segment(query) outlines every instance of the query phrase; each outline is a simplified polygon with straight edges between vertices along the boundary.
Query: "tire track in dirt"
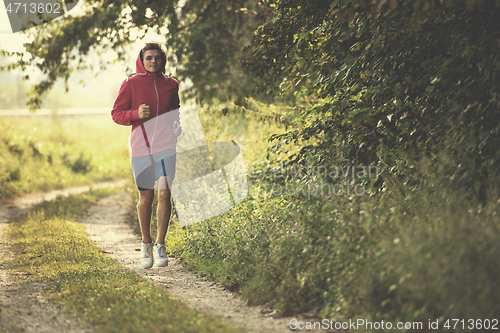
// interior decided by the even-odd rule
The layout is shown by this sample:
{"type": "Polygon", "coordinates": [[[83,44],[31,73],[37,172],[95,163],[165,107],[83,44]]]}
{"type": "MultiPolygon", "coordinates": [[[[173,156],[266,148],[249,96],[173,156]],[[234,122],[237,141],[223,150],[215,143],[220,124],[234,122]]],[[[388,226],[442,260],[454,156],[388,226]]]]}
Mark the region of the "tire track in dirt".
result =
{"type": "MultiPolygon", "coordinates": [[[[85,226],[89,236],[101,249],[106,254],[128,269],[156,282],[165,288],[169,294],[206,314],[219,317],[223,320],[241,328],[246,332],[255,333],[267,332],[278,333],[289,333],[293,331],[289,328],[291,318],[274,318],[275,312],[262,306],[250,306],[236,294],[225,290],[222,286],[200,278],[182,267],[179,258],[169,257],[169,267],[155,267],[148,269],[143,269],[139,261],[140,249],[140,238],[127,223],[125,203],[128,195],[124,193],[101,199],[97,204],[89,209],[80,223],[85,226]]],[[[328,332],[325,330],[306,330],[310,332],[328,332]]],[[[297,317],[298,321],[312,321],[304,318],[297,317]]]]}

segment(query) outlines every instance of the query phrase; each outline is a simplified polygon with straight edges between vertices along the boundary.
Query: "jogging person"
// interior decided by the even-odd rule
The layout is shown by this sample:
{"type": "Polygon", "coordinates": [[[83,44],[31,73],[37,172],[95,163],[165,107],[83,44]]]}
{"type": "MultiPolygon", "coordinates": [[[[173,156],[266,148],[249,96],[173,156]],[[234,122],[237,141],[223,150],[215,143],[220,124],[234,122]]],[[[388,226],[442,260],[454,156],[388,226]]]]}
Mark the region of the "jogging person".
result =
{"type": "Polygon", "coordinates": [[[175,175],[176,149],[177,138],[182,132],[179,119],[179,107],[178,82],[169,75],[165,75],[166,56],[161,47],[158,43],[147,43],[140,52],[136,62],[136,73],[132,74],[122,83],[111,113],[113,121],[121,125],[132,126],[130,145],[131,162],[135,179],[139,192],[139,200],[137,208],[142,236],[142,242],[140,260],[143,268],[151,268],[155,262],[156,266],[163,267],[168,265],[168,260],[165,248],[165,239],[171,214],[171,194],[170,189],[175,175]],[[156,213],[158,224],[156,241],[154,245],[150,232],[155,183],[158,189],[158,204],[156,213]]]}

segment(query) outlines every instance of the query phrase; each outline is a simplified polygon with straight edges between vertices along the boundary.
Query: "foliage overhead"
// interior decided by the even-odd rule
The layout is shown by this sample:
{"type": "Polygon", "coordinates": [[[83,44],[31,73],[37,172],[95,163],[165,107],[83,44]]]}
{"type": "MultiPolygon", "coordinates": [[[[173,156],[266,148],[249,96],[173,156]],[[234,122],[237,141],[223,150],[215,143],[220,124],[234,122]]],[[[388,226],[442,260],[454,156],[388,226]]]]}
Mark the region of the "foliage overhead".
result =
{"type": "MultiPolygon", "coordinates": [[[[277,3],[273,18],[259,28],[243,59],[245,69],[260,78],[260,88],[276,95],[306,80],[308,86],[296,95],[299,99],[303,95],[315,96],[318,102],[314,107],[303,110],[301,118],[308,122],[302,130],[292,129],[286,134],[272,136],[280,145],[292,141],[316,138],[319,143],[303,147],[292,161],[302,163],[306,155],[313,155],[320,161],[329,160],[339,145],[349,148],[347,159],[361,163],[380,163],[380,151],[394,155],[396,149],[414,156],[432,156],[441,149],[445,140],[456,158],[457,170],[477,170],[476,175],[498,170],[500,138],[500,55],[500,2],[493,0],[397,0],[369,2],[354,0],[320,0],[316,1],[282,0],[277,3]]],[[[401,156],[393,156],[386,163],[392,167],[401,156]]],[[[461,177],[468,176],[460,171],[461,177]]]]}
{"type": "MultiPolygon", "coordinates": [[[[253,34],[261,19],[259,12],[269,11],[268,7],[254,1],[246,0],[233,1],[229,0],[168,0],[164,1],[154,0],[143,1],[137,0],[102,0],[98,1],[85,1],[83,6],[85,14],[81,16],[68,15],[61,19],[36,28],[33,42],[27,44],[25,53],[17,53],[21,60],[1,68],[10,70],[17,68],[24,70],[33,65],[41,70],[45,77],[43,81],[35,85],[29,96],[28,107],[33,110],[40,108],[43,94],[50,90],[58,79],[68,80],[73,71],[88,69],[98,72],[111,63],[102,60],[100,68],[92,68],[92,64],[87,64],[87,56],[93,49],[103,53],[111,49],[117,53],[115,62],[125,59],[125,46],[142,38],[150,31],[166,35],[169,63],[177,68],[177,77],[181,80],[190,79],[193,84],[192,90],[187,89],[188,96],[204,100],[219,98],[238,100],[249,94],[252,88],[251,79],[247,76],[243,75],[239,61],[244,45],[249,43],[253,34]]],[[[9,56],[14,54],[2,52],[9,56]]]]}

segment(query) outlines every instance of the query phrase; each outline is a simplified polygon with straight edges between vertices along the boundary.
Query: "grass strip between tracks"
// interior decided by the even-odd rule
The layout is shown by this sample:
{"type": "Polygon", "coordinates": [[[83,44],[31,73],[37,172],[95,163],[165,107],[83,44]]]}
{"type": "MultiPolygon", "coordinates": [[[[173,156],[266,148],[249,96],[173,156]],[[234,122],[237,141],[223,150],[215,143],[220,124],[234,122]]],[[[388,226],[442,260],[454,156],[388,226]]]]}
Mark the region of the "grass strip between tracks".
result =
{"type": "Polygon", "coordinates": [[[64,306],[67,310],[80,317],[99,333],[117,332],[237,332],[237,330],[215,318],[206,316],[171,298],[163,288],[127,270],[101,252],[87,237],[84,227],[75,222],[82,213],[100,198],[111,194],[113,190],[104,190],[42,203],[23,216],[10,223],[9,232],[9,245],[14,254],[13,260],[9,265],[29,282],[44,282],[47,287],[47,298],[64,306]]]}

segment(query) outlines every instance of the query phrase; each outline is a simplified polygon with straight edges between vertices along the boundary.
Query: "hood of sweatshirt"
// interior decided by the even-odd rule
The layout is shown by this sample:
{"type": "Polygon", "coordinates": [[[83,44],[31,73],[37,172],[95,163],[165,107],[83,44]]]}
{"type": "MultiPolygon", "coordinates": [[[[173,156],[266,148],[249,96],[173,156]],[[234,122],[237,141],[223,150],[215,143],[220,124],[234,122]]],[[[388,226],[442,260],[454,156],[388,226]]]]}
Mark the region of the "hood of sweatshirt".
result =
{"type": "MultiPolygon", "coordinates": [[[[152,74],[148,72],[147,71],[144,66],[143,62],[141,59],[141,51],[140,51],[137,58],[136,63],[136,73],[139,74],[152,74]]],[[[163,66],[161,71],[159,72],[165,74],[166,62],[166,56],[164,52],[162,50],[161,53],[163,61],[163,66]]]]}

